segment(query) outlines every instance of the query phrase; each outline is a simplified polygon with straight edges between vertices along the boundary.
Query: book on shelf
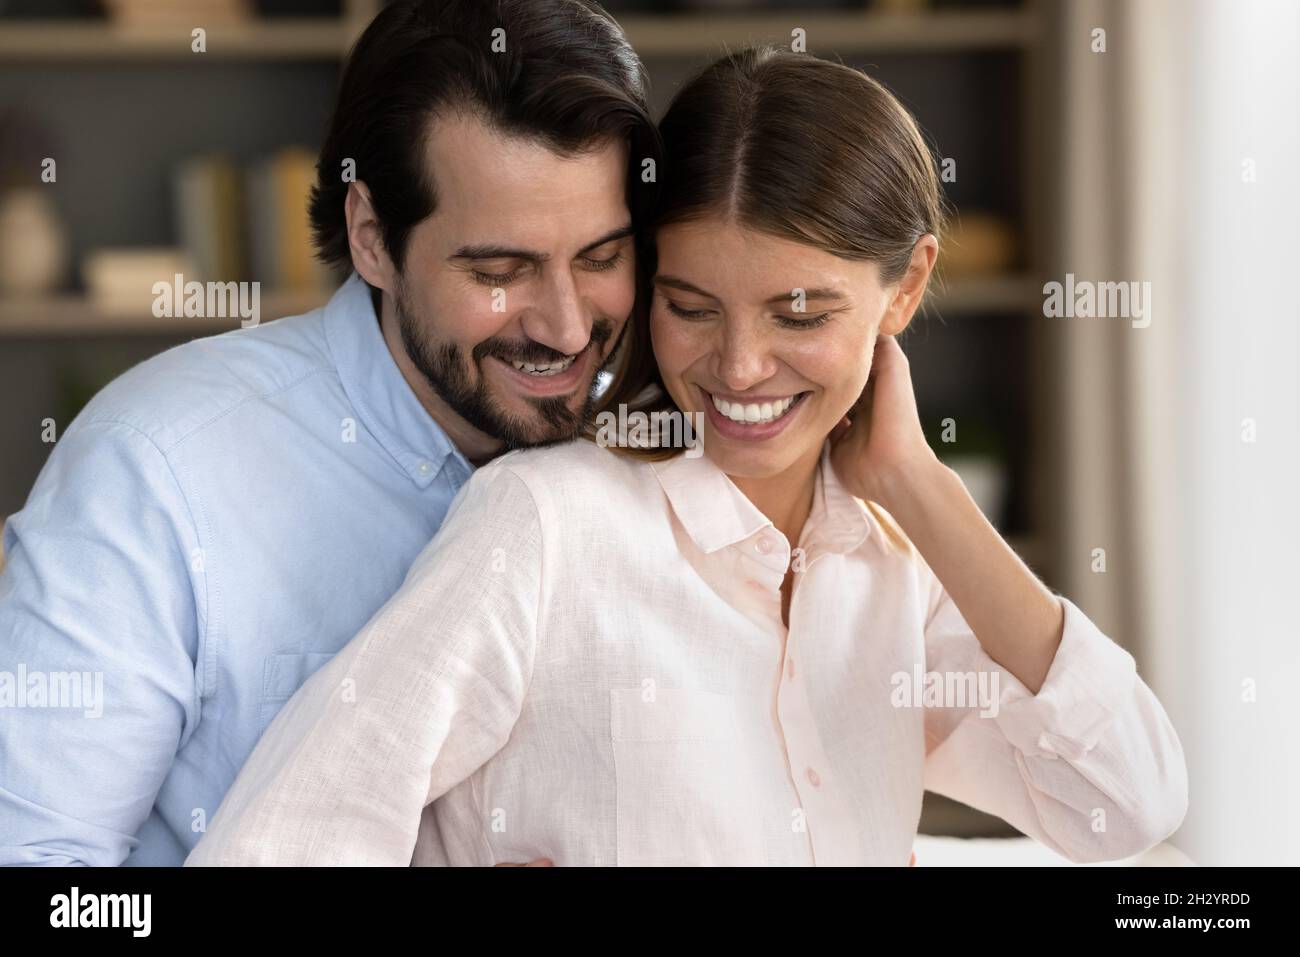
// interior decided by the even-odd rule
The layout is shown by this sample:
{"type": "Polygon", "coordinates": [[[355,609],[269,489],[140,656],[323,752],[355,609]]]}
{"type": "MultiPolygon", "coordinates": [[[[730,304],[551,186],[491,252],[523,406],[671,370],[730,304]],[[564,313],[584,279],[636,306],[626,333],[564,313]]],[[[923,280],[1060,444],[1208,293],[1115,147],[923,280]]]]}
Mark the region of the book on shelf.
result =
{"type": "Polygon", "coordinates": [[[331,287],[333,279],[327,268],[316,260],[308,214],[308,202],[315,175],[315,155],[302,147],[288,147],[247,164],[236,164],[231,158],[217,154],[192,157],[178,166],[173,179],[177,232],[181,245],[191,260],[196,274],[185,278],[203,282],[258,281],[264,290],[288,293],[310,292],[331,287]]]}
{"type": "Polygon", "coordinates": [[[233,160],[221,155],[192,157],[179,165],[174,176],[176,226],[178,238],[193,262],[197,275],[185,278],[203,281],[239,281],[247,278],[247,260],[244,235],[240,173],[233,160]]]}
{"type": "Polygon", "coordinates": [[[245,195],[249,242],[251,275],[273,289],[289,293],[329,288],[332,282],[328,269],[316,259],[308,212],[310,191],[315,179],[316,156],[306,149],[290,146],[254,164],[248,169],[245,195]]]}

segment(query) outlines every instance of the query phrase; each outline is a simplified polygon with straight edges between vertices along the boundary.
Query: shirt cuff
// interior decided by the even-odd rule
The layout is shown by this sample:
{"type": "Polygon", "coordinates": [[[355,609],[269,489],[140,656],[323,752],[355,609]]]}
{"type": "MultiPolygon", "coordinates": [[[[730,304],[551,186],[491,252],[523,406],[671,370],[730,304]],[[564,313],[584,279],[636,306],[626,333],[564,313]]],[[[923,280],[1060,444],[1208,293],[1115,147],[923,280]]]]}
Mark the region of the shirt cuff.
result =
{"type": "Polygon", "coordinates": [[[1134,657],[1098,629],[1070,600],[1057,595],[1065,614],[1062,638],[1046,677],[1036,696],[1005,669],[1001,669],[1010,686],[1002,694],[996,721],[1007,739],[1027,756],[1076,760],[1091,749],[1130,700],[1137,677],[1134,657]]]}

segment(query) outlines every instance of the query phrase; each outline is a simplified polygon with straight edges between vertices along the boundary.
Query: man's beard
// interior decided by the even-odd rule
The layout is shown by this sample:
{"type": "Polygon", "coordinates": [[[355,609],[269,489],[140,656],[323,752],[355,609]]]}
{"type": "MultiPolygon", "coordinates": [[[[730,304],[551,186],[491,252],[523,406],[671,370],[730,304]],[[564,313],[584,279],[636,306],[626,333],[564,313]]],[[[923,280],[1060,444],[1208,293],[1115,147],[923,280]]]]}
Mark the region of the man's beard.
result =
{"type": "MultiPolygon", "coordinates": [[[[453,342],[436,345],[428,341],[420,323],[407,305],[404,281],[399,277],[394,299],[398,325],[403,345],[414,366],[448,407],[472,427],[501,441],[507,450],[564,443],[580,436],[592,419],[599,390],[599,374],[594,376],[580,409],[576,412],[568,406],[571,396],[520,397],[537,411],[540,422],[529,421],[503,408],[491,390],[483,370],[483,361],[491,355],[507,363],[519,361],[541,364],[562,360],[566,356],[537,342],[490,338],[475,345],[469,354],[476,375],[472,381],[460,346],[453,342]]],[[[594,321],[587,350],[599,352],[613,334],[613,322],[606,317],[594,321]]],[[[603,367],[618,349],[612,349],[603,367]]],[[[573,360],[581,361],[586,350],[573,360]]]]}

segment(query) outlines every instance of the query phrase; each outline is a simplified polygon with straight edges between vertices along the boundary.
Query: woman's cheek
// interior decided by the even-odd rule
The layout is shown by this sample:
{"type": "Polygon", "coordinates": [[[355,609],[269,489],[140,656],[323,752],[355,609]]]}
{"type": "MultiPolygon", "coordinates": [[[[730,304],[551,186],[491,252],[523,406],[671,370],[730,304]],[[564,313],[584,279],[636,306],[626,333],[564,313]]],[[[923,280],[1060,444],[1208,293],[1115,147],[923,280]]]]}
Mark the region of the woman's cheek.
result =
{"type": "Polygon", "coordinates": [[[831,415],[834,410],[848,411],[861,395],[867,381],[871,365],[870,344],[829,339],[823,342],[806,344],[791,354],[791,365],[804,377],[822,390],[828,415],[838,421],[840,415],[831,415]]]}
{"type": "Polygon", "coordinates": [[[660,301],[652,305],[650,326],[652,347],[664,378],[669,379],[681,374],[689,365],[689,331],[681,321],[667,315],[660,301]]]}

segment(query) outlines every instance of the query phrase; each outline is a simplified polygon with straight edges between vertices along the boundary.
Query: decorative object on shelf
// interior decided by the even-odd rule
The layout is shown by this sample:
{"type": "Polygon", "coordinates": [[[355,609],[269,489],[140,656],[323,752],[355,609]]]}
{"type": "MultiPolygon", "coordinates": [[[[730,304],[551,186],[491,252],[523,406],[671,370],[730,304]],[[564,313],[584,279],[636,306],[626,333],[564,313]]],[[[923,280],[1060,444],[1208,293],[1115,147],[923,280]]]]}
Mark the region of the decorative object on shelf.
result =
{"type": "MultiPolygon", "coordinates": [[[[32,117],[13,107],[0,113],[0,295],[28,298],[59,289],[66,277],[69,245],[65,228],[51,194],[58,184],[42,180],[46,163],[56,152],[44,126],[32,117]]],[[[57,166],[51,166],[52,173],[57,177],[57,166]]]]}
{"type": "Polygon", "coordinates": [[[172,0],[104,0],[105,11],[114,24],[130,28],[172,27],[176,26],[203,27],[213,24],[241,23],[251,18],[253,11],[250,0],[187,0],[183,4],[172,0]]]}
{"type": "Polygon", "coordinates": [[[24,298],[46,294],[59,288],[65,279],[68,257],[68,240],[53,201],[42,187],[29,186],[0,192],[0,294],[24,298]]]}
{"type": "Polygon", "coordinates": [[[953,222],[943,250],[943,270],[946,277],[986,276],[1006,273],[1012,269],[1018,254],[1015,230],[1005,218],[982,210],[962,210],[953,222]]]}
{"type": "Polygon", "coordinates": [[[192,260],[180,249],[165,247],[152,248],[119,248],[92,250],[83,258],[82,273],[90,301],[97,312],[110,316],[128,314],[151,315],[155,298],[154,285],[159,282],[171,283],[175,275],[191,276],[196,273],[192,260]]]}

